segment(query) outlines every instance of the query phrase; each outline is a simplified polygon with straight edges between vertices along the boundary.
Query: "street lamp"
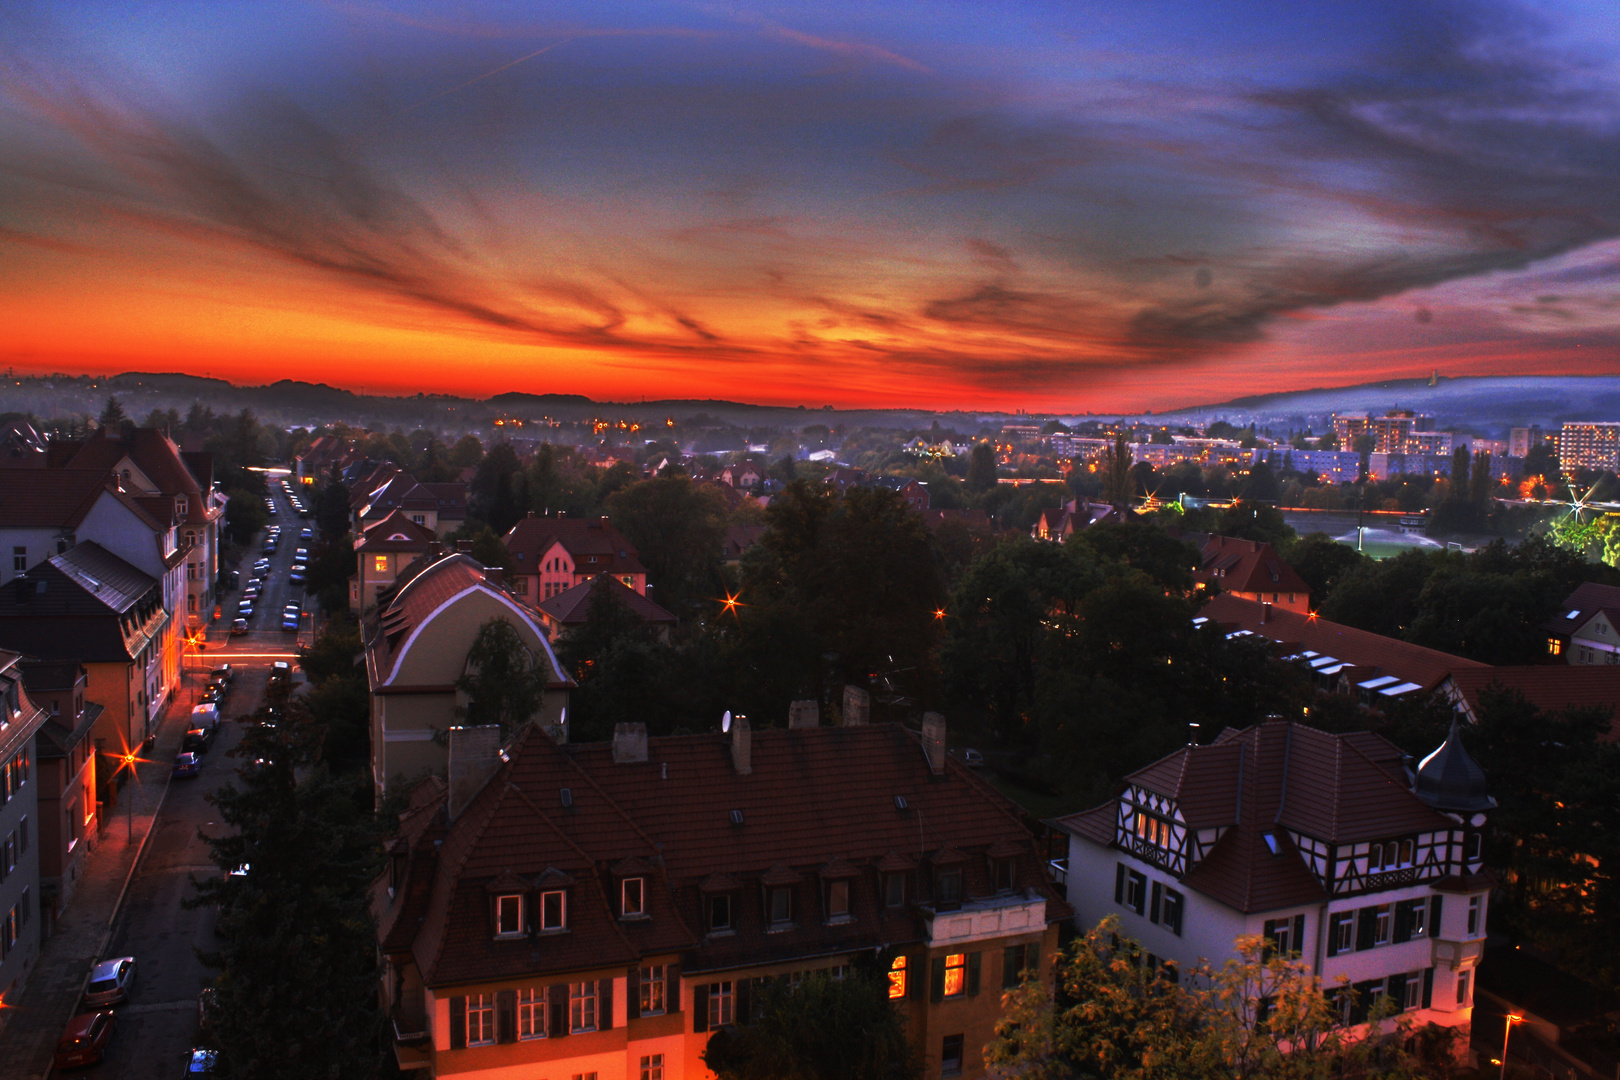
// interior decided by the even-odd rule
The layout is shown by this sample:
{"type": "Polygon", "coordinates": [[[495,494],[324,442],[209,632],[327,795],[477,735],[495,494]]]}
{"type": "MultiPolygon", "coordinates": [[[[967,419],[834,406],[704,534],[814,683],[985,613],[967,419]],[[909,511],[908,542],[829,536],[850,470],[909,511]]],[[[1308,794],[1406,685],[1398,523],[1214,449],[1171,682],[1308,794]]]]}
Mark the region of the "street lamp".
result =
{"type": "Polygon", "coordinates": [[[1509,1013],[1505,1015],[1505,1024],[1503,1048],[1501,1058],[1501,1067],[1500,1076],[1501,1080],[1505,1080],[1508,1044],[1511,1033],[1512,1025],[1516,1022],[1522,1022],[1523,1016],[1509,1013]]]}
{"type": "MultiPolygon", "coordinates": [[[[126,799],[127,842],[132,843],[133,835],[133,792],[128,792],[126,799]]],[[[134,766],[137,760],[136,755],[132,752],[126,751],[122,758],[122,766],[129,769],[133,778],[135,774],[134,766]]]]}

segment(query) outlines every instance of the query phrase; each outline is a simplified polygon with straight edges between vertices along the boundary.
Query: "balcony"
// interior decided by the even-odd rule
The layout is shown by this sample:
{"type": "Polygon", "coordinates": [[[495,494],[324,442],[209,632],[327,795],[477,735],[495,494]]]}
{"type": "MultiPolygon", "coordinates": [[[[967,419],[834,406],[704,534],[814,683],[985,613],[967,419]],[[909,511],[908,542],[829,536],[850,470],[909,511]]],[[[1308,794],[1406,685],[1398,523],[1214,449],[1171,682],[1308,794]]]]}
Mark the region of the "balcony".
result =
{"type": "Polygon", "coordinates": [[[1010,935],[1044,930],[1046,923],[1046,899],[1026,892],[1017,892],[1008,894],[970,900],[951,911],[937,911],[925,905],[919,909],[927,924],[931,947],[963,944],[1010,935]]]}
{"type": "Polygon", "coordinates": [[[398,1066],[401,1071],[433,1068],[433,1049],[431,1034],[423,1016],[410,1016],[403,1012],[392,1017],[392,1026],[394,1038],[394,1049],[398,1066]]]}

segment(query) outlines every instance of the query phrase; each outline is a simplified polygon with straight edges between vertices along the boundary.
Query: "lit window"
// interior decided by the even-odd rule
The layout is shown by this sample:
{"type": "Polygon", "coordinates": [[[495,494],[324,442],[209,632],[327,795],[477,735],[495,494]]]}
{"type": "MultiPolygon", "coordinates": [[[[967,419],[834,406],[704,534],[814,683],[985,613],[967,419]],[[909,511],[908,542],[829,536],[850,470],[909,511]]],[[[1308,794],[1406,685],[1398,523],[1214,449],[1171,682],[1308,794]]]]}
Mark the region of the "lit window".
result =
{"type": "Polygon", "coordinates": [[[770,922],[774,925],[789,923],[792,919],[792,890],[787,887],[775,887],[769,891],[770,922]]]}
{"type": "Polygon", "coordinates": [[[836,880],[828,883],[827,892],[827,912],[829,920],[843,920],[849,918],[850,910],[849,882],[842,880],[836,880]]]}
{"type": "Polygon", "coordinates": [[[951,954],[946,957],[943,995],[947,997],[960,996],[966,991],[966,954],[951,954]]]}
{"type": "Polygon", "coordinates": [[[502,895],[497,898],[496,906],[497,924],[497,935],[504,937],[521,935],[523,931],[522,908],[524,898],[520,895],[502,895]]]}
{"type": "Polygon", "coordinates": [[[727,981],[710,984],[708,996],[708,1027],[712,1029],[733,1023],[734,1015],[733,982],[727,981]]]}
{"type": "Polygon", "coordinates": [[[636,917],[645,915],[644,879],[640,877],[625,878],[621,883],[621,912],[623,917],[636,917]]]}
{"type": "Polygon", "coordinates": [[[466,1024],[467,1046],[492,1045],[495,1041],[495,998],[493,994],[478,994],[466,996],[466,1024]]]}
{"type": "Polygon", "coordinates": [[[594,980],[569,984],[569,1020],[571,1033],[591,1032],[597,1030],[597,995],[598,983],[594,980]]]}
{"type": "Polygon", "coordinates": [[[664,1068],[663,1064],[664,1058],[662,1054],[653,1054],[640,1056],[639,1075],[639,1080],[664,1080],[664,1068]]]}
{"type": "Polygon", "coordinates": [[[517,991],[517,1010],[518,1038],[526,1040],[546,1037],[547,999],[544,988],[533,988],[517,991]]]}
{"type": "Polygon", "coordinates": [[[378,572],[386,572],[388,569],[388,555],[375,555],[373,559],[374,570],[378,572]]]}
{"type": "Polygon", "coordinates": [[[666,965],[641,966],[639,973],[639,1013],[644,1016],[663,1014],[666,1010],[667,971],[666,965]]]}
{"type": "Polygon", "coordinates": [[[907,990],[907,958],[904,954],[895,958],[888,973],[888,996],[892,1001],[905,998],[907,990]]]}
{"type": "Polygon", "coordinates": [[[545,931],[552,931],[566,929],[566,893],[560,890],[542,892],[540,899],[540,930],[545,931]]]}

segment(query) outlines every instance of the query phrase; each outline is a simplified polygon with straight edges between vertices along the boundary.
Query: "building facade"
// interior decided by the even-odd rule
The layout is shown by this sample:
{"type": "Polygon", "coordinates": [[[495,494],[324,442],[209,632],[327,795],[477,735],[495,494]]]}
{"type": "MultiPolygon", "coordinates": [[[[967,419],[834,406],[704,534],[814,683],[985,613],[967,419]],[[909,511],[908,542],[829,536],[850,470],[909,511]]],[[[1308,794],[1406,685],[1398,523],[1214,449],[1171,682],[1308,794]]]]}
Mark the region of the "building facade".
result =
{"type": "Polygon", "coordinates": [[[1620,662],[1620,588],[1593,583],[1583,583],[1566,598],[1546,625],[1547,658],[1550,662],[1574,665],[1612,665],[1620,662]]]}
{"type": "Polygon", "coordinates": [[[646,568],[640,563],[638,550],[606,517],[583,519],[537,516],[532,513],[516,523],[503,540],[515,564],[505,571],[513,594],[530,607],[604,573],[610,575],[640,595],[646,595],[646,568]]]}
{"type": "Polygon", "coordinates": [[[96,769],[93,734],[103,707],[86,699],[89,675],[81,663],[25,661],[20,665],[29,695],[49,717],[37,733],[38,822],[42,931],[46,936],[57,915],[70,903],[79,882],[81,862],[92,844],[98,828],[96,769]]]}
{"type": "Polygon", "coordinates": [[[21,657],[14,652],[0,652],[0,999],[14,999],[38,957],[41,938],[38,911],[40,891],[38,782],[36,772],[36,734],[48,717],[28,696],[19,665],[21,657]]]}
{"type": "Polygon", "coordinates": [[[1278,952],[1296,954],[1328,991],[1354,989],[1355,1003],[1345,999],[1350,1020],[1381,994],[1413,1021],[1467,1029],[1472,1016],[1474,971],[1482,957],[1492,878],[1482,862],[1482,840],[1491,801],[1482,774],[1463,749],[1455,723],[1447,741],[1409,775],[1397,748],[1369,732],[1334,735],[1287,721],[1269,721],[1240,731],[1228,730],[1208,746],[1189,746],[1128,777],[1120,796],[1094,809],[1050,822],[1068,836],[1067,895],[1081,925],[1090,926],[1111,913],[1154,959],[1188,971],[1202,959],[1221,964],[1240,934],[1266,938],[1278,952]]]}
{"type": "Polygon", "coordinates": [[[1620,422],[1565,422],[1556,438],[1560,468],[1567,474],[1581,468],[1612,471],[1620,471],[1620,422]]]}

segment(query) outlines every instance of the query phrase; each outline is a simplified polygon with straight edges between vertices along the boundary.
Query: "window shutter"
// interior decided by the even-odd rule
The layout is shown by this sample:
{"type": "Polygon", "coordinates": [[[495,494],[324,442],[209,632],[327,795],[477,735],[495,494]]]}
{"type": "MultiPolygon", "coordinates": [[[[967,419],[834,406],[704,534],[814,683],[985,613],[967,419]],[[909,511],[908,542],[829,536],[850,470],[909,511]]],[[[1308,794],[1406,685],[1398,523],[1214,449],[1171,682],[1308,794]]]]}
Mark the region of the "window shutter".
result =
{"type": "Polygon", "coordinates": [[[666,989],[666,1012],[673,1013],[680,1011],[681,1001],[681,994],[680,971],[679,965],[672,964],[667,966],[666,971],[667,982],[666,989]]]}
{"type": "Polygon", "coordinates": [[[967,996],[976,996],[980,990],[982,953],[976,951],[967,954],[967,996]]]}
{"type": "Polygon", "coordinates": [[[937,1003],[943,1000],[945,975],[945,967],[946,959],[943,955],[933,958],[930,983],[930,1001],[937,1003]]]}
{"type": "Polygon", "coordinates": [[[496,993],[496,1039],[498,1043],[510,1043],[516,1041],[515,1002],[516,990],[501,990],[496,993]]]}
{"type": "Polygon", "coordinates": [[[755,980],[748,978],[740,978],[735,981],[734,994],[734,1021],[740,1025],[745,1025],[751,1022],[751,991],[755,980]]]}
{"type": "Polygon", "coordinates": [[[597,1030],[608,1030],[612,1028],[614,1012],[613,1007],[614,981],[611,977],[598,980],[597,1030]]]}
{"type": "Polygon", "coordinates": [[[1134,910],[1139,915],[1145,914],[1147,897],[1146,876],[1131,870],[1131,877],[1136,899],[1134,910]]]}
{"type": "MultiPolygon", "coordinates": [[[[640,1017],[639,993],[640,983],[640,965],[633,965],[628,968],[627,975],[627,1019],[635,1019],[640,1017]]],[[[676,1011],[671,1008],[667,1011],[676,1011]]]]}
{"type": "Polygon", "coordinates": [[[466,998],[462,996],[450,997],[449,1004],[450,1034],[450,1050],[464,1049],[466,1045],[466,998]]]}
{"type": "Polygon", "coordinates": [[[1358,927],[1356,943],[1356,951],[1363,951],[1373,947],[1376,933],[1376,911],[1374,907],[1368,907],[1358,910],[1358,927]]]}
{"type": "Polygon", "coordinates": [[[1441,919],[1443,907],[1443,895],[1435,894],[1430,899],[1430,912],[1427,936],[1434,938],[1440,937],[1441,919]]]}
{"type": "Polygon", "coordinates": [[[1304,914],[1298,914],[1294,917],[1292,940],[1295,948],[1303,957],[1308,956],[1304,942],[1305,920],[1304,914]]]}
{"type": "Polygon", "coordinates": [[[1039,959],[1042,947],[1041,941],[1025,945],[1024,965],[1032,980],[1039,974],[1039,959]]]}
{"type": "Polygon", "coordinates": [[[1387,981],[1388,988],[1387,993],[1397,1013],[1405,1011],[1405,1000],[1406,984],[1408,976],[1404,973],[1398,973],[1390,975],[1387,981]]]}
{"type": "Polygon", "coordinates": [[[708,1030],[708,1004],[709,988],[707,983],[694,985],[692,1002],[693,1032],[704,1032],[708,1030]]]}
{"type": "Polygon", "coordinates": [[[1024,947],[1015,945],[1003,948],[1003,989],[1012,989],[1017,986],[1022,967],[1024,947]]]}
{"type": "Polygon", "coordinates": [[[1116,904],[1122,904],[1124,900],[1125,875],[1126,871],[1124,864],[1117,862],[1116,867],[1115,898],[1116,904]]]}
{"type": "Polygon", "coordinates": [[[1434,969],[1432,966],[1425,969],[1423,975],[1422,1008],[1427,1009],[1431,1007],[1432,999],[1434,969]]]}
{"type": "Polygon", "coordinates": [[[1393,943],[1403,943],[1411,940],[1412,911],[1411,902],[1401,901],[1395,905],[1393,936],[1393,943]]]}
{"type": "Polygon", "coordinates": [[[926,953],[916,956],[908,956],[907,990],[910,1000],[923,1000],[926,984],[923,968],[927,958],[926,953]]]}
{"type": "Polygon", "coordinates": [[[1185,911],[1185,900],[1183,894],[1176,893],[1177,902],[1176,902],[1170,928],[1177,937],[1182,936],[1183,922],[1185,911]]]}
{"type": "Polygon", "coordinates": [[[1149,920],[1156,924],[1160,922],[1160,916],[1163,887],[1159,881],[1153,881],[1149,920]]]}
{"type": "Polygon", "coordinates": [[[549,1036],[555,1038],[566,1037],[570,1031],[569,1016],[568,985],[562,982],[548,987],[548,1003],[550,1007],[550,1015],[549,1036]]]}
{"type": "Polygon", "coordinates": [[[1340,913],[1334,913],[1327,918],[1327,955],[1330,957],[1338,955],[1338,945],[1339,935],[1338,931],[1344,916],[1340,913]]]}

